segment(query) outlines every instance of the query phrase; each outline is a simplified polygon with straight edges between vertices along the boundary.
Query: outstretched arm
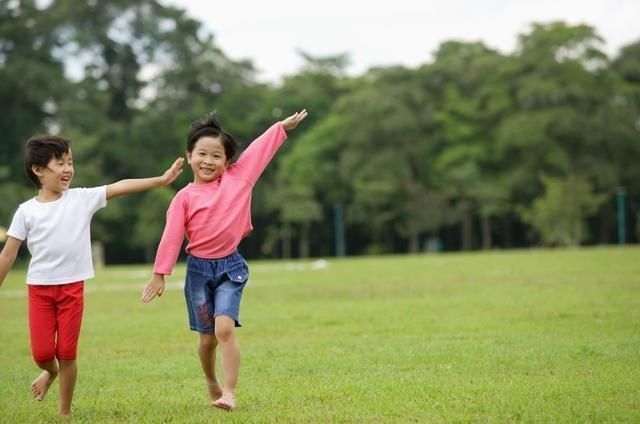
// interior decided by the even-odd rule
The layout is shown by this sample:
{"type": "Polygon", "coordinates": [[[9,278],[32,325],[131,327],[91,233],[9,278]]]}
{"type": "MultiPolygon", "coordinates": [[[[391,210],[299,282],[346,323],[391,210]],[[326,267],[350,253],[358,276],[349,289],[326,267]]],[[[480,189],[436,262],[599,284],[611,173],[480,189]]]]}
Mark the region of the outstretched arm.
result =
{"type": "Polygon", "coordinates": [[[138,179],[130,179],[122,180],[106,186],[106,195],[107,199],[126,194],[143,191],[162,186],[168,185],[175,181],[181,172],[184,160],[184,158],[178,158],[166,172],[162,176],[138,179]]]}
{"type": "Polygon", "coordinates": [[[0,286],[1,286],[6,276],[12,267],[15,261],[20,246],[22,242],[21,240],[9,236],[0,254],[0,286]]]}
{"type": "Polygon", "coordinates": [[[289,131],[295,129],[300,122],[305,119],[308,114],[305,108],[301,112],[297,112],[283,120],[282,124],[285,131],[289,131]]]}
{"type": "Polygon", "coordinates": [[[307,111],[304,109],[299,112],[297,112],[281,121],[275,123],[261,135],[249,144],[232,166],[237,177],[255,185],[258,179],[275,154],[278,149],[287,138],[287,131],[294,129],[307,115],[307,111]]]}

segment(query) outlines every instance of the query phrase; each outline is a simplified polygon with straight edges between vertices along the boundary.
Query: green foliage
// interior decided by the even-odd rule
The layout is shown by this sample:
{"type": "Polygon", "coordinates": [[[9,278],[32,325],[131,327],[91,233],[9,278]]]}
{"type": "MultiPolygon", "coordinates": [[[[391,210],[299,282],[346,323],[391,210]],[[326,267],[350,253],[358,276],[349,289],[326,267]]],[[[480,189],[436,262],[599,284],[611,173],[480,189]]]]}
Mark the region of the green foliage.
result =
{"type": "MultiPolygon", "coordinates": [[[[274,253],[274,245],[298,243],[297,255],[319,255],[334,251],[332,208],[339,203],[345,211],[348,252],[418,251],[425,237],[445,239],[445,250],[530,244],[529,234],[540,229],[522,216],[532,217],[534,201],[544,199],[540,173],[566,179],[582,174],[595,192],[610,196],[621,186],[628,192],[630,225],[634,227],[640,198],[640,142],[640,65],[639,42],[632,43],[611,60],[602,52],[603,41],[592,27],[555,22],[533,24],[520,38],[514,54],[502,54],[478,42],[446,41],[439,46],[432,61],[412,70],[399,66],[373,68],[358,77],[347,77],[348,54],[340,53],[319,58],[302,51],[303,67],[276,86],[256,82],[253,63],[229,59],[213,35],[183,10],[155,0],[77,1],[55,0],[38,7],[35,1],[0,2],[0,178],[0,193],[4,199],[0,217],[6,226],[14,209],[34,191],[23,175],[22,146],[33,133],[54,132],[72,138],[76,169],[75,186],[106,184],[120,179],[157,175],[185,150],[185,137],[191,122],[216,110],[225,129],[237,136],[243,148],[276,121],[305,106],[311,114],[282,147],[255,187],[253,201],[254,239],[243,246],[248,257],[274,253]]],[[[96,216],[93,226],[94,238],[106,244],[107,259],[125,260],[148,257],[159,234],[168,192],[116,200],[96,216]]],[[[593,238],[578,237],[581,243],[611,241],[616,212],[606,203],[598,203],[598,218],[585,224],[593,238]]],[[[192,177],[188,168],[174,186],[183,187],[192,177]]]]}
{"type": "Polygon", "coordinates": [[[407,196],[404,202],[402,214],[404,219],[396,224],[398,233],[409,239],[409,252],[418,252],[420,248],[421,235],[426,232],[433,234],[437,234],[440,229],[447,223],[447,217],[451,210],[448,204],[445,196],[441,193],[433,191],[428,191],[422,186],[414,182],[407,182],[406,192],[407,196]]]}
{"type": "Polygon", "coordinates": [[[34,133],[48,131],[56,112],[57,102],[64,96],[68,86],[63,74],[63,64],[50,53],[56,46],[56,39],[51,35],[52,24],[36,7],[34,1],[11,2],[3,1],[0,5],[0,103],[1,107],[0,120],[0,130],[2,134],[2,141],[0,145],[0,167],[4,170],[0,176],[0,183],[10,180],[17,181],[24,172],[22,152],[24,141],[34,133]]]}
{"type": "Polygon", "coordinates": [[[640,62],[640,40],[622,48],[619,56],[613,61],[612,66],[622,78],[630,83],[640,83],[640,65],[637,64],[640,62]]]}
{"type": "Polygon", "coordinates": [[[35,185],[29,188],[19,183],[7,182],[0,184],[0,199],[3,199],[0,203],[0,227],[5,226],[5,222],[7,227],[18,205],[22,203],[35,195],[36,191],[35,185]]]}
{"type": "Polygon", "coordinates": [[[586,218],[592,215],[606,198],[601,195],[595,194],[589,181],[582,176],[571,175],[565,179],[546,176],[541,177],[545,190],[543,196],[535,200],[531,210],[525,212],[524,217],[539,233],[544,244],[549,245],[576,246],[585,241],[588,236],[586,218]]]}
{"type": "Polygon", "coordinates": [[[167,187],[163,187],[143,194],[138,206],[139,211],[135,225],[133,235],[133,244],[137,246],[144,247],[148,253],[147,260],[152,261],[155,257],[155,249],[162,235],[165,223],[166,211],[175,193],[173,189],[167,187]]]}

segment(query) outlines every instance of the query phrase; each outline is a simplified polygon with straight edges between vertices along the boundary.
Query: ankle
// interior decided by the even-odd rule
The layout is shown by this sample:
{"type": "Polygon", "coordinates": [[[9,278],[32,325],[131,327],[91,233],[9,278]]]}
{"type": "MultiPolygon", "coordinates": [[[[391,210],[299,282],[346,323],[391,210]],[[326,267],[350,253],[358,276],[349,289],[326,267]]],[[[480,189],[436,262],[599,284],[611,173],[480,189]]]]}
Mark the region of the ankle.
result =
{"type": "Polygon", "coordinates": [[[234,399],[236,399],[236,390],[229,390],[225,389],[224,391],[223,389],[222,397],[228,397],[234,399]]]}

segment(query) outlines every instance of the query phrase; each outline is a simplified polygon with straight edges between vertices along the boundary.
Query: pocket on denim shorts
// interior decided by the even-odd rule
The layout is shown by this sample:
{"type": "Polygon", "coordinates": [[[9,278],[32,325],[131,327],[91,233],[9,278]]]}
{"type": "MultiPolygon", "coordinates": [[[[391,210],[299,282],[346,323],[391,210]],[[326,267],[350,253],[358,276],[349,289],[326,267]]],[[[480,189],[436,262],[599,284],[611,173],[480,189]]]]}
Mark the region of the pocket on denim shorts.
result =
{"type": "Polygon", "coordinates": [[[249,275],[249,271],[247,266],[243,263],[239,263],[232,269],[226,272],[227,276],[228,276],[229,280],[238,283],[245,283],[248,279],[249,275]]]}

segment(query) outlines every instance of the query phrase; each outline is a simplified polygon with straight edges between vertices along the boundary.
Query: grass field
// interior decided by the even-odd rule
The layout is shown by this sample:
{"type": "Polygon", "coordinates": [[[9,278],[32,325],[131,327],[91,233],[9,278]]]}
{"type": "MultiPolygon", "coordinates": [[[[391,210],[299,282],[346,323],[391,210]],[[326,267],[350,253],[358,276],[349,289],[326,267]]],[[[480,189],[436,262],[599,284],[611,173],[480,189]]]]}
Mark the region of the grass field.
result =
{"type": "MultiPolygon", "coordinates": [[[[640,422],[640,247],[569,250],[544,250],[422,256],[391,256],[329,260],[326,267],[318,269],[312,261],[251,261],[251,279],[246,289],[241,310],[244,327],[238,331],[243,356],[237,410],[231,414],[209,408],[196,351],[197,336],[189,331],[181,286],[184,268],[179,267],[164,296],[148,305],[139,304],[139,293],[151,266],[107,267],[86,284],[86,304],[79,356],[79,376],[71,421],[93,423],[200,422],[497,422],[640,422]]],[[[30,359],[23,271],[14,271],[0,289],[0,421],[10,423],[55,422],[58,389],[56,384],[42,404],[30,399],[29,384],[39,372],[30,359]]]]}

